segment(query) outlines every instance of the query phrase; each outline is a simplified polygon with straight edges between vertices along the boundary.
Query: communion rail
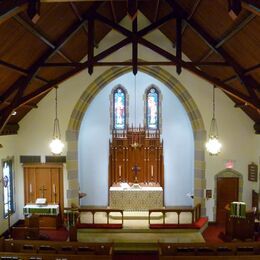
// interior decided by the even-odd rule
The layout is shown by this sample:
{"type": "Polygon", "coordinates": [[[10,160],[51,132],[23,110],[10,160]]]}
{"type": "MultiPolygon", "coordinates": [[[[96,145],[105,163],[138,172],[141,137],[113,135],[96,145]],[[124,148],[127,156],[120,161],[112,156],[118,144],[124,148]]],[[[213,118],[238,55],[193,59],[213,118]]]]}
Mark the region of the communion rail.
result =
{"type": "Polygon", "coordinates": [[[201,215],[201,204],[199,204],[194,207],[170,207],[154,209],[150,209],[148,217],[149,225],[150,228],[194,228],[199,229],[207,223],[207,218],[202,218],[201,215]],[[180,215],[183,213],[190,213],[191,217],[189,218],[191,219],[190,223],[180,223],[180,215]],[[151,216],[155,213],[162,213],[162,223],[152,223],[152,218],[151,216]],[[176,213],[177,215],[177,221],[172,222],[168,219],[166,223],[167,214],[169,213],[176,213]]]}
{"type": "Polygon", "coordinates": [[[70,226],[75,226],[78,228],[122,228],[123,226],[123,210],[117,209],[111,209],[103,207],[94,207],[82,206],[79,208],[65,208],[64,211],[65,218],[67,215],[67,219],[72,219],[70,226]],[[120,223],[110,223],[110,213],[117,213],[121,215],[120,223]],[[96,213],[105,213],[106,217],[102,220],[102,222],[99,221],[97,222],[95,217],[96,213]],[[91,214],[91,218],[86,221],[88,222],[83,222],[81,221],[82,219],[83,213],[89,213],[91,214]]]}

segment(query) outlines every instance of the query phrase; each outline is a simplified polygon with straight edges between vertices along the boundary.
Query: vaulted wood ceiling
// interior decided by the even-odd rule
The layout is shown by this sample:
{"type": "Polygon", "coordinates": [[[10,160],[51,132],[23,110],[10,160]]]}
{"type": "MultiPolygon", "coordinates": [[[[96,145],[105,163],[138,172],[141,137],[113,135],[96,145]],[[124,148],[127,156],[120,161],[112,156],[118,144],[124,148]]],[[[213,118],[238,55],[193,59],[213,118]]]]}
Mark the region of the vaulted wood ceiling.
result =
{"type": "Polygon", "coordinates": [[[53,87],[85,68],[91,75],[96,66],[132,66],[134,75],[138,70],[138,66],[150,66],[157,65],[172,66],[179,74],[184,68],[212,83],[225,92],[233,101],[235,107],[244,111],[255,123],[255,132],[260,133],[260,4],[258,0],[240,0],[236,1],[218,0],[117,0],[95,1],[37,0],[1,0],[0,6],[0,134],[15,134],[19,127],[18,122],[32,109],[37,108],[37,104],[53,87]],[[144,36],[156,29],[159,29],[172,43],[176,50],[176,55],[168,52],[160,47],[160,43],[156,44],[148,41],[144,36]],[[98,47],[99,43],[113,28],[124,36],[123,40],[96,55],[94,50],[98,47]],[[104,63],[103,59],[128,44],[132,44],[132,61],[122,62],[104,63]],[[147,62],[138,60],[138,48],[139,44],[149,48],[168,60],[168,62],[155,61],[147,62]],[[138,10],[147,17],[151,23],[148,27],[138,30],[137,25],[139,19],[134,17],[138,10]],[[235,21],[231,17],[228,10],[228,3],[240,2],[242,7],[235,21]],[[128,14],[133,15],[132,24],[132,31],[120,26],[120,21],[128,14]],[[188,62],[182,59],[182,52],[192,61],[188,62]],[[87,55],[87,62],[80,62],[87,55]],[[17,115],[11,116],[15,110],[17,115]],[[40,17],[36,22],[38,13],[40,17]]]}

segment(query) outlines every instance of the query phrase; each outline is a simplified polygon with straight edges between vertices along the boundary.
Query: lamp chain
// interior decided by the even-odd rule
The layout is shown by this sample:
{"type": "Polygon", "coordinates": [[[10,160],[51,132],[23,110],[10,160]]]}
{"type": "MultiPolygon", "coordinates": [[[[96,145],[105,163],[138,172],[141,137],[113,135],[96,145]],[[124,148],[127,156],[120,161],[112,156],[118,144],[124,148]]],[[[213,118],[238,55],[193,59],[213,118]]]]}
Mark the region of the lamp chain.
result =
{"type": "Polygon", "coordinates": [[[136,126],[136,111],[137,107],[136,106],[137,106],[136,97],[136,74],[134,77],[134,81],[135,93],[135,128],[136,126]]]}
{"type": "Polygon", "coordinates": [[[213,119],[215,119],[215,84],[213,87],[213,119]]]}
{"type": "Polygon", "coordinates": [[[57,119],[57,88],[54,89],[56,89],[55,94],[55,119],[57,119]]]}

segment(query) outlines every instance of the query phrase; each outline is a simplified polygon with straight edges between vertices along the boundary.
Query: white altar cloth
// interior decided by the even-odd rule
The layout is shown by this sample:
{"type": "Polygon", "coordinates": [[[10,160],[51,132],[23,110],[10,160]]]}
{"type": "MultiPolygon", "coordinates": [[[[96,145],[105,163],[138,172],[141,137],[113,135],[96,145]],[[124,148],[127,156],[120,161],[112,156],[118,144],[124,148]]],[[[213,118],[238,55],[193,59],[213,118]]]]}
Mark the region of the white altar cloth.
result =
{"type": "Polygon", "coordinates": [[[49,204],[42,206],[44,205],[30,204],[26,204],[28,205],[24,206],[23,211],[24,215],[32,214],[47,215],[59,215],[59,205],[57,204],[49,204]]]}

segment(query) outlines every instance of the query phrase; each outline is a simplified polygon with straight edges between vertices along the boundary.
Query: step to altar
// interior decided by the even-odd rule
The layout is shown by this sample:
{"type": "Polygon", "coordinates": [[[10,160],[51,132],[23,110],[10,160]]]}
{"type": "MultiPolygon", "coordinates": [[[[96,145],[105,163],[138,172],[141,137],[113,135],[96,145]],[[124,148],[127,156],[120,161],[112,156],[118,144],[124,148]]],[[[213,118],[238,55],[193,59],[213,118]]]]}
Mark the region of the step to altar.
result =
{"type": "MultiPolygon", "coordinates": [[[[126,220],[148,220],[149,212],[147,211],[123,211],[123,219],[126,220]]],[[[159,213],[152,214],[150,217],[150,219],[156,220],[155,219],[159,220],[162,219],[163,216],[162,213],[158,212],[159,213]]],[[[121,214],[112,212],[111,214],[110,212],[110,218],[113,219],[121,219],[121,214]]]]}

